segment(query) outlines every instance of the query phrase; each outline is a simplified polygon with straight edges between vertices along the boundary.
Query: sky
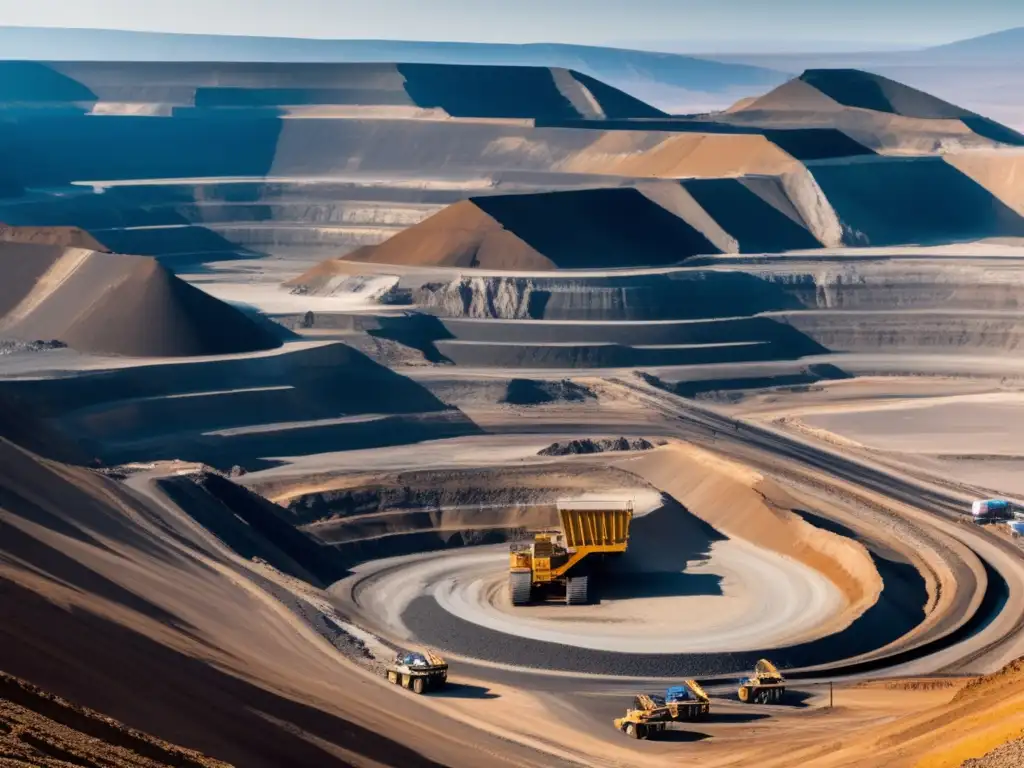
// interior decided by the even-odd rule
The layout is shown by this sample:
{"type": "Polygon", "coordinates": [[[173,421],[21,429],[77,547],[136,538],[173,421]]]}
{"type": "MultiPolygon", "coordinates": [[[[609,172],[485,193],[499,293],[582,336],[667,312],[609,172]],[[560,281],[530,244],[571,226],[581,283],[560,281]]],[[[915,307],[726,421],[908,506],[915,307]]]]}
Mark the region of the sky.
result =
{"type": "Polygon", "coordinates": [[[0,25],[82,27],[197,33],[332,38],[496,42],[548,42],[645,47],[653,49],[703,51],[730,49],[763,52],[775,50],[828,51],[873,48],[924,47],[1024,25],[1024,0],[0,0],[0,25]]]}

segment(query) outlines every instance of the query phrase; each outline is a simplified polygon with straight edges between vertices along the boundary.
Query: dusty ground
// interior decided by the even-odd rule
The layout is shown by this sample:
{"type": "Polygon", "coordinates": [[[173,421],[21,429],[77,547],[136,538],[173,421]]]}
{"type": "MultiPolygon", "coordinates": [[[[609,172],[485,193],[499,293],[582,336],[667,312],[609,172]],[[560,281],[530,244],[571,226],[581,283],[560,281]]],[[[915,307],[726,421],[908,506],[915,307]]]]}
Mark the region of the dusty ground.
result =
{"type": "Polygon", "coordinates": [[[95,768],[103,766],[154,768],[161,766],[181,766],[185,768],[226,768],[227,764],[172,745],[127,727],[101,714],[75,705],[8,675],[0,675],[0,765],[28,765],[57,768],[70,764],[95,768]]]}
{"type": "MultiPolygon", "coordinates": [[[[275,69],[282,83],[363,82],[359,98],[388,104],[351,104],[353,89],[314,87],[316,103],[266,110],[231,107],[232,120],[207,120],[224,100],[257,96],[230,85],[246,68],[221,67],[206,87],[202,68],[162,70],[188,104],[180,118],[134,82],[103,85],[141,100],[134,106],[92,102],[106,117],[4,115],[25,151],[11,155],[12,175],[31,188],[73,191],[5,196],[0,216],[93,222],[91,229],[5,231],[0,256],[10,275],[0,296],[0,330],[11,335],[0,368],[0,667],[75,705],[11,688],[3,707],[4,764],[115,760],[201,761],[170,743],[240,766],[708,765],[949,767],[998,749],[1024,729],[1021,666],[1001,667],[1024,655],[1024,560],[1015,542],[962,522],[971,498],[1018,488],[1024,224],[1014,134],[946,102],[861,72],[810,73],[727,114],[690,118],[682,128],[630,98],[566,71],[474,70],[493,87],[468,91],[420,66],[275,69]],[[514,612],[504,593],[505,544],[553,522],[554,503],[562,497],[634,499],[633,541],[597,603],[572,611],[553,602],[514,612]],[[712,716],[657,742],[629,742],[610,726],[636,693],[699,675],[713,696],[712,716]],[[427,644],[451,658],[453,684],[439,696],[416,697],[386,684],[380,669],[398,647],[427,644]],[[736,680],[766,655],[791,677],[787,706],[744,706],[734,699],[736,680]],[[557,441],[618,438],[650,440],[655,450],[572,457],[543,455],[557,441]],[[166,116],[132,122],[134,143],[106,131],[134,113],[166,116]]],[[[83,85],[41,65],[68,94],[83,85]]]]}

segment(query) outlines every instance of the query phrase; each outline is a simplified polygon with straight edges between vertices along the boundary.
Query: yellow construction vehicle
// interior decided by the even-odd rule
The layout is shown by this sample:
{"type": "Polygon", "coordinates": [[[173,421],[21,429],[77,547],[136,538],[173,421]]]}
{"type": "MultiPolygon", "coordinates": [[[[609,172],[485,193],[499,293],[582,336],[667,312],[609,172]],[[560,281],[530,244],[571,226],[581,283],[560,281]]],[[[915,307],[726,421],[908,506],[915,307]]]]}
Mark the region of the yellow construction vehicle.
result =
{"type": "Polygon", "coordinates": [[[386,668],[386,676],[389,682],[411,690],[418,695],[428,690],[442,688],[447,684],[448,664],[442,657],[429,651],[400,652],[386,668]]]}
{"type": "Polygon", "coordinates": [[[762,659],[757,662],[753,676],[747,679],[741,683],[738,691],[739,701],[764,704],[773,703],[779,703],[783,700],[785,693],[785,680],[775,665],[766,659],[762,659]]]}
{"type": "Polygon", "coordinates": [[[532,602],[536,596],[563,589],[566,603],[570,605],[586,604],[592,597],[589,588],[589,563],[583,564],[584,559],[595,554],[624,553],[628,543],[628,532],[633,513],[632,502],[594,502],[567,502],[557,504],[561,527],[555,530],[536,532],[532,542],[513,544],[510,549],[509,588],[512,605],[519,606],[532,602]]]}
{"type": "Polygon", "coordinates": [[[625,716],[614,720],[615,727],[632,738],[645,739],[659,736],[672,722],[700,720],[710,713],[710,698],[695,680],[686,680],[683,685],[669,688],[665,697],[649,694],[638,694],[634,699],[633,706],[626,710],[625,716]]]}

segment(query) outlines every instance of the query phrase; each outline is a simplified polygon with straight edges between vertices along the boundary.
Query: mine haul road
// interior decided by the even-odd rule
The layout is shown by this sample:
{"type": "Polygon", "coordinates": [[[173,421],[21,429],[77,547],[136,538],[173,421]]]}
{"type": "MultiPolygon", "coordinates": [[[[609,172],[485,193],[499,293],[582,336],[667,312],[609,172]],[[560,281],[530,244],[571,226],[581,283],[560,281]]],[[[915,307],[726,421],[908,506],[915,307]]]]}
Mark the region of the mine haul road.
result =
{"type": "MultiPolygon", "coordinates": [[[[970,673],[992,669],[1024,653],[1024,553],[1011,542],[972,525],[964,525],[969,498],[858,460],[774,430],[742,422],[644,383],[613,379],[608,383],[666,418],[656,429],[643,424],[643,434],[681,439],[777,477],[873,508],[896,519],[908,520],[920,530],[935,531],[958,540],[982,562],[985,572],[981,577],[965,563],[951,558],[949,565],[957,579],[956,595],[941,616],[911,641],[786,673],[806,685],[828,679],[902,675],[970,673]],[[833,487],[830,477],[841,481],[833,487]]],[[[521,667],[516,664],[478,662],[474,653],[462,658],[453,653],[464,673],[476,679],[554,692],[565,690],[565,672],[521,667]]],[[[580,693],[619,693],[635,685],[662,683],[665,676],[603,668],[596,654],[591,669],[574,678],[573,689],[580,693]]],[[[387,637],[387,628],[361,610],[352,593],[360,589],[358,579],[335,594],[344,610],[351,610],[368,629],[387,637]]],[[[435,603],[426,619],[444,623],[453,619],[435,603]]],[[[733,674],[705,677],[709,686],[734,682],[733,674]]],[[[487,644],[486,631],[467,621],[460,631],[480,632],[479,643],[487,644]]],[[[539,423],[529,431],[548,432],[551,426],[539,423]]],[[[588,650],[565,647],[564,652],[587,655],[588,650]]],[[[499,442],[503,430],[496,426],[491,432],[499,442]]],[[[521,423],[511,428],[521,434],[521,423]]]]}
{"type": "MultiPolygon", "coordinates": [[[[934,523],[965,544],[981,559],[989,576],[984,599],[975,616],[955,632],[956,637],[935,637],[944,630],[937,626],[928,643],[907,654],[911,658],[891,659],[888,665],[867,665],[865,669],[831,667],[829,675],[875,671],[869,667],[888,668],[888,673],[916,673],[921,670],[900,666],[939,650],[933,643],[946,647],[965,642],[949,663],[925,668],[931,673],[956,673],[979,667],[997,667],[1024,653],[1024,551],[1013,542],[973,525],[966,525],[971,495],[953,493],[840,454],[820,444],[812,444],[783,433],[738,420],[646,384],[612,380],[667,416],[666,433],[783,477],[797,470],[801,483],[809,480],[799,469],[809,469],[934,516],[934,523]]],[[[964,595],[958,609],[968,610],[969,595],[964,595]]],[[[950,610],[952,620],[963,614],[958,610],[950,610]]]]}

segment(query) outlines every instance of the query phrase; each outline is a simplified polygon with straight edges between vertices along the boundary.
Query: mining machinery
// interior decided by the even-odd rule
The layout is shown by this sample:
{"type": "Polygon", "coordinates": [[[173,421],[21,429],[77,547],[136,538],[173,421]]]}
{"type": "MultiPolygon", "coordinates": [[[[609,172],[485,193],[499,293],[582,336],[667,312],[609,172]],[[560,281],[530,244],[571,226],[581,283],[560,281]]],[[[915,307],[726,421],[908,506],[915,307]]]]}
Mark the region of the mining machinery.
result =
{"type": "Polygon", "coordinates": [[[510,548],[509,575],[509,593],[513,606],[523,606],[552,593],[563,594],[567,605],[585,604],[593,598],[589,576],[595,557],[623,552],[627,549],[629,528],[633,513],[632,502],[589,501],[585,502],[559,502],[558,511],[561,525],[558,529],[535,532],[532,542],[512,544],[510,548]]]}
{"type": "Polygon", "coordinates": [[[386,668],[386,676],[389,682],[410,690],[417,694],[421,694],[429,690],[438,690],[447,684],[448,664],[440,655],[425,651],[400,652],[386,668]]]}
{"type": "Polygon", "coordinates": [[[709,697],[695,680],[687,680],[681,685],[669,688],[664,696],[642,693],[635,696],[632,707],[626,710],[625,716],[614,721],[615,727],[632,738],[640,739],[657,738],[671,723],[698,720],[707,717],[710,711],[709,697]]]}
{"type": "Polygon", "coordinates": [[[783,700],[785,693],[785,680],[775,665],[766,659],[762,659],[757,662],[753,676],[743,681],[740,685],[738,692],[740,701],[745,702],[766,704],[773,703],[779,703],[783,700]]]}

